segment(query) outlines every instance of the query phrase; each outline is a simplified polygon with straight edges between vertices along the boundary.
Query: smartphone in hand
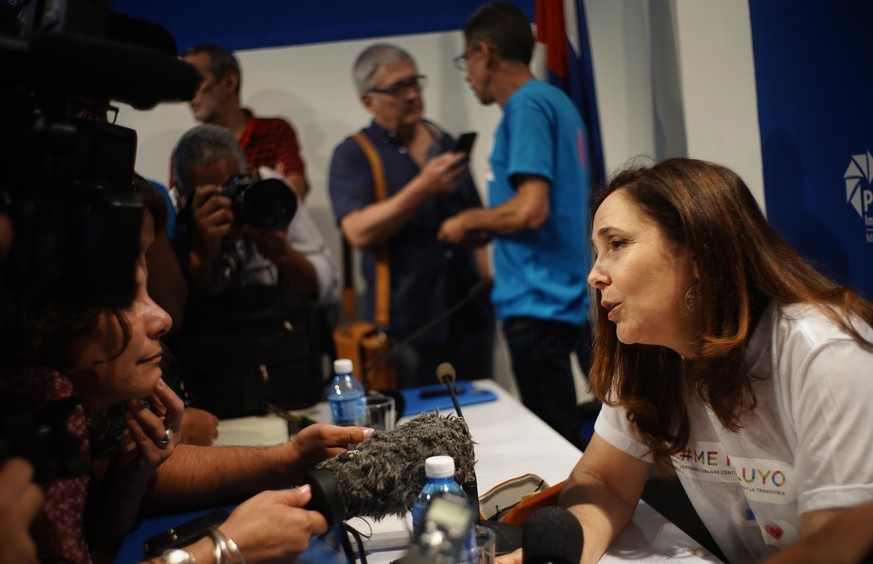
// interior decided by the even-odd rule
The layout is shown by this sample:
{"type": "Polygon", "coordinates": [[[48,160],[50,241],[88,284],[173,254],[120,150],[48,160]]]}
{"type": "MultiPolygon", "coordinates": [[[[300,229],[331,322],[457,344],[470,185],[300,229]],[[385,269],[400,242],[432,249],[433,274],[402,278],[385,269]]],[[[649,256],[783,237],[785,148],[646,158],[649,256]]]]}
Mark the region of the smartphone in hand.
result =
{"type": "Polygon", "coordinates": [[[453,151],[464,152],[468,157],[471,151],[477,136],[477,132],[467,132],[460,135],[456,141],[454,146],[453,151]]]}

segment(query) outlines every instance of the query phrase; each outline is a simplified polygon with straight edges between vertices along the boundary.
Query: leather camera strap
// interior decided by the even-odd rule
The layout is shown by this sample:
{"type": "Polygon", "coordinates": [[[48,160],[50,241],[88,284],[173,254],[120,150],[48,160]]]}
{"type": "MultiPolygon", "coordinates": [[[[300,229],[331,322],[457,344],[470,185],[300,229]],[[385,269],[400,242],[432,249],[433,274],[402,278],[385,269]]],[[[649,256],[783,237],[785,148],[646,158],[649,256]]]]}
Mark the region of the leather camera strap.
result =
{"type": "MultiPolygon", "coordinates": [[[[390,266],[387,243],[376,248],[375,282],[375,295],[374,321],[377,326],[381,328],[387,327],[390,321],[390,266]]],[[[388,196],[382,161],[376,149],[363,132],[359,131],[353,137],[365,153],[370,163],[374,184],[375,197],[377,202],[385,200],[388,196]]],[[[354,318],[355,304],[354,285],[352,273],[351,247],[343,236],[343,255],[344,277],[343,300],[343,315],[348,319],[354,318]]]]}

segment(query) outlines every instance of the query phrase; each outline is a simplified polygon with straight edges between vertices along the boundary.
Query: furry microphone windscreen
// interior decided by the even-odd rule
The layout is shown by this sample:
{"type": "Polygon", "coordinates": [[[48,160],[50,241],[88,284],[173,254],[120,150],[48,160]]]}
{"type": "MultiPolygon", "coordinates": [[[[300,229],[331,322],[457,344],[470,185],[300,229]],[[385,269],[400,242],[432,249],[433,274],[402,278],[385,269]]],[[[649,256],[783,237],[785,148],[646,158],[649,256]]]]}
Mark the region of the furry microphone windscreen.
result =
{"type": "Polygon", "coordinates": [[[368,516],[377,520],[392,514],[400,516],[408,511],[426,481],[424,466],[428,456],[448,455],[455,460],[455,479],[460,484],[474,480],[474,452],[472,439],[465,421],[454,416],[443,417],[436,413],[424,413],[388,432],[377,431],[368,439],[337,457],[323,461],[308,477],[313,490],[313,499],[309,507],[322,512],[330,523],[357,516],[368,516]]]}

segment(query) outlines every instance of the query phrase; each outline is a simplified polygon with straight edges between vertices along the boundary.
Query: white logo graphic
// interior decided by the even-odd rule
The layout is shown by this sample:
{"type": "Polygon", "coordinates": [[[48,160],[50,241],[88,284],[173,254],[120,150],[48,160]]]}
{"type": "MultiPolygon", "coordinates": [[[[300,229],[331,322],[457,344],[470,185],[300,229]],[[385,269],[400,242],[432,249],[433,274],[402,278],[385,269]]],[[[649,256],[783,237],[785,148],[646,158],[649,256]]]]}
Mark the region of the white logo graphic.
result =
{"type": "Polygon", "coordinates": [[[865,154],[853,155],[844,175],[847,202],[852,205],[864,222],[866,230],[866,239],[867,243],[873,243],[873,156],[868,150],[865,154]]]}

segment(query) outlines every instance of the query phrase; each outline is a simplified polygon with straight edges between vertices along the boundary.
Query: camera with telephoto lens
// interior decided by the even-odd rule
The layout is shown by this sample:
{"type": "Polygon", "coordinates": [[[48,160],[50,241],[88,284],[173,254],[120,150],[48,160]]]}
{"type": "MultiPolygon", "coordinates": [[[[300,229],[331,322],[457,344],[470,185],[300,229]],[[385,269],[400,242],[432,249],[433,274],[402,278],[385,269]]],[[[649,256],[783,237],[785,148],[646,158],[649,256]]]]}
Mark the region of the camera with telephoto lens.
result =
{"type": "Polygon", "coordinates": [[[274,178],[260,179],[244,174],[232,176],[221,188],[221,193],[231,199],[235,225],[250,225],[257,228],[272,230],[286,230],[297,211],[297,198],[291,187],[281,180],[274,178]]]}

